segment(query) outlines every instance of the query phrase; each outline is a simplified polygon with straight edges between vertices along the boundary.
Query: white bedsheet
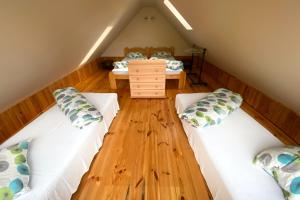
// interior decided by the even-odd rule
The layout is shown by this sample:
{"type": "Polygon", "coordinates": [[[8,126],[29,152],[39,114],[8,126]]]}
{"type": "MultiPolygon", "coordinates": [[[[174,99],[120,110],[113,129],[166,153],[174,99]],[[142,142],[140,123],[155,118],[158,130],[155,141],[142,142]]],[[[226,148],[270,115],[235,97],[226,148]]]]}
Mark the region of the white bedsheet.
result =
{"type": "MultiPolygon", "coordinates": [[[[252,161],[255,155],[263,149],[270,147],[282,145],[280,141],[267,130],[245,112],[241,109],[237,109],[220,124],[206,128],[198,129],[194,128],[184,121],[182,123],[190,144],[194,152],[197,161],[214,199],[219,200],[284,200],[281,190],[271,176],[270,176],[261,169],[253,165],[252,161]]],[[[187,107],[208,94],[202,93],[193,93],[191,94],[177,94],[175,104],[178,114],[187,107]]]]}
{"type": "Polygon", "coordinates": [[[18,200],[65,200],[70,199],[72,194],[76,191],[82,176],[87,171],[94,156],[102,145],[103,138],[109,127],[112,121],[119,109],[117,98],[117,94],[113,93],[83,93],[88,99],[92,103],[97,107],[104,116],[104,120],[100,123],[95,123],[88,126],[81,130],[71,126],[70,122],[59,109],[56,105],[51,108],[0,146],[0,148],[14,144],[24,139],[33,138],[29,150],[29,164],[31,167],[31,179],[30,183],[31,191],[18,198],[18,200]]]}
{"type": "MultiPolygon", "coordinates": [[[[112,70],[113,74],[128,74],[128,68],[125,68],[121,69],[114,69],[112,70]]],[[[173,70],[166,68],[166,74],[178,74],[182,71],[184,70],[181,69],[177,70],[173,70]]]]}

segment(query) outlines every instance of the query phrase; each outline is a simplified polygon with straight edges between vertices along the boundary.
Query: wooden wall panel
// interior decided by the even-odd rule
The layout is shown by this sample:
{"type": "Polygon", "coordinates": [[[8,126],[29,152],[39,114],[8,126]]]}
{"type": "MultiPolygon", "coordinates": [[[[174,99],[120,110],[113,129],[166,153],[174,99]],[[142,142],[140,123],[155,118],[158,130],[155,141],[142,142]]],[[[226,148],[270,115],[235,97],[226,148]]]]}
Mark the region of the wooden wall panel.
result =
{"type": "MultiPolygon", "coordinates": [[[[240,80],[217,67],[209,63],[205,63],[205,66],[203,72],[203,79],[208,83],[210,87],[214,89],[222,87],[225,87],[235,92],[239,93],[243,96],[244,102],[250,106],[256,111],[262,115],[262,118],[266,118],[270,122],[296,143],[300,144],[300,117],[296,113],[289,109],[279,102],[275,101],[258,90],[244,83],[240,80]]],[[[265,120],[261,119],[259,120],[265,120]]]]}
{"type": "Polygon", "coordinates": [[[85,80],[90,76],[94,74],[98,69],[98,59],[87,64],[82,67],[50,85],[45,88],[26,98],[21,101],[15,105],[1,113],[0,114],[0,144],[7,139],[29,123],[54,104],[54,99],[52,95],[53,91],[59,88],[71,86],[74,86],[85,80]]]}

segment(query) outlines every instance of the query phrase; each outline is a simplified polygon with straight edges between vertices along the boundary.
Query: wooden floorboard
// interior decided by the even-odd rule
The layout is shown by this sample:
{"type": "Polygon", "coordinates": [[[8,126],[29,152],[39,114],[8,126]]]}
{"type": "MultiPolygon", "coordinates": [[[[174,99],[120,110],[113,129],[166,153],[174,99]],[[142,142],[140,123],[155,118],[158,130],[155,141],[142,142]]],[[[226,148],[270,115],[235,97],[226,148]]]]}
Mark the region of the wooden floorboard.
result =
{"type": "Polygon", "coordinates": [[[210,199],[206,185],[182,127],[175,110],[175,97],[177,93],[204,92],[209,90],[204,87],[191,87],[187,84],[186,88],[182,90],[178,90],[176,81],[170,80],[167,84],[167,98],[163,99],[131,99],[129,95],[129,89],[128,80],[118,82],[118,91],[110,90],[108,79],[108,71],[97,73],[82,84],[77,86],[81,91],[100,92],[117,92],[120,106],[121,109],[114,120],[104,140],[103,145],[94,159],[90,169],[82,179],[81,183],[77,191],[72,198],[73,200],[100,199],[147,199],[151,200],[182,199],[210,199]]]}

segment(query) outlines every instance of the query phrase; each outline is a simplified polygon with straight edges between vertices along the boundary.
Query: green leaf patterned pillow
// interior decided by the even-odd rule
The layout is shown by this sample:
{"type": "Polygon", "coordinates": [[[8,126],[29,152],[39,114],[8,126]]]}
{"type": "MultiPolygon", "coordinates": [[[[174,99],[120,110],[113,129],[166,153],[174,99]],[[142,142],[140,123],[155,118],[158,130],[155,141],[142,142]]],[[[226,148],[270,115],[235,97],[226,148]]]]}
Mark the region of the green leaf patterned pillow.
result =
{"type": "Polygon", "coordinates": [[[221,88],[209,94],[205,97],[201,99],[184,110],[184,112],[179,115],[180,118],[186,121],[191,125],[195,127],[199,127],[201,128],[221,123],[221,121],[241,105],[242,101],[242,97],[238,94],[223,88],[221,88]]]}
{"type": "Polygon", "coordinates": [[[27,160],[27,154],[29,145],[29,141],[24,141],[6,148],[0,150],[0,200],[10,200],[16,198],[29,191],[30,169],[27,160]]]}
{"type": "Polygon", "coordinates": [[[296,146],[286,146],[282,147],[275,147],[264,150],[256,155],[253,161],[255,165],[262,167],[265,171],[271,175],[272,175],[274,167],[275,168],[280,168],[292,162],[297,159],[300,154],[300,148],[296,146]]]}
{"type": "Polygon", "coordinates": [[[182,61],[174,60],[167,60],[167,62],[166,66],[168,69],[175,70],[183,69],[184,68],[183,63],[182,61]]]}
{"type": "Polygon", "coordinates": [[[143,59],[146,57],[141,53],[139,52],[129,52],[126,56],[127,59],[140,59],[138,58],[143,59]]]}
{"type": "Polygon", "coordinates": [[[285,146],[283,147],[276,147],[265,150],[256,155],[254,159],[254,164],[261,167],[270,175],[271,175],[278,184],[282,190],[284,195],[285,199],[290,200],[300,200],[300,147],[296,146],[285,146]]]}
{"type": "Polygon", "coordinates": [[[124,60],[122,61],[117,61],[113,63],[114,68],[117,69],[124,69],[128,68],[128,65],[129,61],[124,60]]]}
{"type": "Polygon", "coordinates": [[[163,58],[172,57],[172,56],[169,52],[163,51],[158,51],[160,52],[156,52],[151,55],[151,57],[163,58]]]}
{"type": "Polygon", "coordinates": [[[281,188],[284,196],[286,200],[299,200],[300,198],[300,158],[298,157],[297,159],[288,164],[283,167],[279,168],[274,168],[273,173],[273,177],[278,184],[281,188]]]}
{"type": "Polygon", "coordinates": [[[60,89],[56,90],[53,94],[56,100],[58,106],[61,110],[70,120],[72,125],[76,127],[81,129],[86,126],[94,122],[100,122],[104,119],[103,118],[102,114],[97,110],[95,106],[90,103],[81,93],[74,88],[70,87],[62,89],[60,89]]]}

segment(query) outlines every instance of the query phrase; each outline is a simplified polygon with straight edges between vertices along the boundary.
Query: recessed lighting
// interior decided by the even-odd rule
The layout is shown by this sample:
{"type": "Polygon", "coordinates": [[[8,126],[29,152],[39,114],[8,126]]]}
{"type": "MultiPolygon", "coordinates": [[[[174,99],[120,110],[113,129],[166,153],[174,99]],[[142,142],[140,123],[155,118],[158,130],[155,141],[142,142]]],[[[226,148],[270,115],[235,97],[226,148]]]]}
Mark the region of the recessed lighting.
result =
{"type": "Polygon", "coordinates": [[[89,51],[84,58],[80,64],[80,66],[86,63],[95,51],[104,40],[110,32],[111,31],[113,27],[112,26],[108,26],[103,32],[100,36],[96,42],[89,51]]]}
{"type": "Polygon", "coordinates": [[[175,16],[187,30],[193,30],[193,29],[189,24],[178,11],[174,6],[169,0],[164,0],[164,3],[175,16]]]}

